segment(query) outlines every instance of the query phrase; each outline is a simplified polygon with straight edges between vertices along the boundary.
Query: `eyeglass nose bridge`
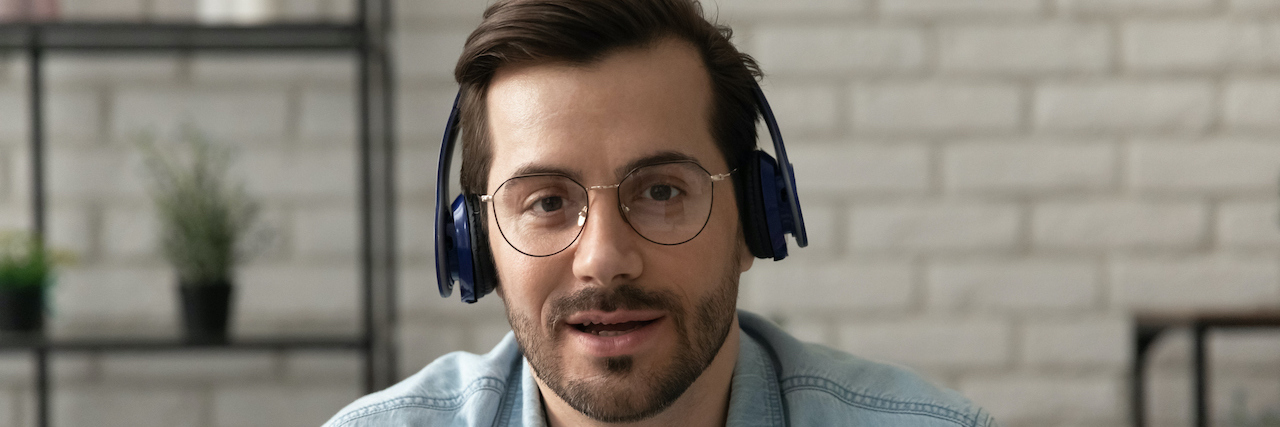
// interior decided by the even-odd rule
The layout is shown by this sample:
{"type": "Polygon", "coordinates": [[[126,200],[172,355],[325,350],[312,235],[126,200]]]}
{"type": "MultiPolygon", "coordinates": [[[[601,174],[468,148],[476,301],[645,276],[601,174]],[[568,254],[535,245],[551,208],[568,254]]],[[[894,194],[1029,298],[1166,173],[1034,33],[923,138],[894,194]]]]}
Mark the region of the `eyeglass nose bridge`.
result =
{"type": "MultiPolygon", "coordinates": [[[[587,219],[591,203],[589,197],[587,203],[583,206],[578,215],[577,226],[582,227],[587,219]]],[[[620,187],[622,183],[617,183],[615,184],[590,186],[584,188],[587,190],[602,190],[615,189],[620,187]]],[[[624,221],[627,220],[626,215],[631,210],[619,200],[618,204],[622,211],[624,221]]]]}

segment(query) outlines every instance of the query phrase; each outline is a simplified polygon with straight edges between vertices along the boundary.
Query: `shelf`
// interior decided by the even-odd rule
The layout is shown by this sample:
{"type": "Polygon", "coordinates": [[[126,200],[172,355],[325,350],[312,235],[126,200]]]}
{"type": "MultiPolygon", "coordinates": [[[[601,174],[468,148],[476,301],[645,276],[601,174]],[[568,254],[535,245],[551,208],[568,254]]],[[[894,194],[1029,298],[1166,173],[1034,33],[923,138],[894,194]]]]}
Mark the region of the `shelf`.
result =
{"type": "Polygon", "coordinates": [[[367,346],[367,341],[359,337],[351,336],[283,336],[233,337],[226,341],[193,341],[178,337],[133,337],[49,338],[38,336],[9,335],[0,338],[0,351],[25,351],[41,349],[63,352],[97,352],[101,351],[124,352],[166,352],[190,350],[267,351],[302,350],[364,350],[367,346]]]}
{"type": "Polygon", "coordinates": [[[0,49],[16,50],[37,47],[47,50],[86,51],[209,50],[262,51],[349,50],[360,48],[363,44],[365,31],[360,25],[324,23],[283,23],[254,26],[208,25],[185,23],[107,23],[85,22],[54,22],[50,23],[14,23],[0,24],[0,49]]]}

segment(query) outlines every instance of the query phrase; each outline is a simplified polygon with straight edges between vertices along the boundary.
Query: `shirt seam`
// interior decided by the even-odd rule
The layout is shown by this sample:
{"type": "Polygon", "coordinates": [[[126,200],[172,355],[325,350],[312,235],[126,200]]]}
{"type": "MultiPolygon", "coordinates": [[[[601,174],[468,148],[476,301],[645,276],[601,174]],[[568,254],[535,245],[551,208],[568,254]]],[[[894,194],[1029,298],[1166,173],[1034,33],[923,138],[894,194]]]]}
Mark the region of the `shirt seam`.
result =
{"type": "Polygon", "coordinates": [[[932,417],[951,422],[964,426],[976,426],[977,421],[974,416],[952,408],[935,404],[900,400],[856,392],[848,389],[838,383],[825,378],[812,376],[791,376],[782,381],[783,394],[798,390],[815,390],[825,392],[848,404],[870,410],[891,413],[913,414],[932,417]]]}
{"type": "Polygon", "coordinates": [[[456,395],[449,397],[403,396],[360,408],[335,421],[332,425],[337,426],[344,426],[357,419],[392,410],[410,407],[417,407],[438,410],[451,410],[459,408],[475,394],[485,390],[491,390],[502,394],[506,386],[503,381],[494,377],[482,377],[471,383],[466,389],[456,395]]]}

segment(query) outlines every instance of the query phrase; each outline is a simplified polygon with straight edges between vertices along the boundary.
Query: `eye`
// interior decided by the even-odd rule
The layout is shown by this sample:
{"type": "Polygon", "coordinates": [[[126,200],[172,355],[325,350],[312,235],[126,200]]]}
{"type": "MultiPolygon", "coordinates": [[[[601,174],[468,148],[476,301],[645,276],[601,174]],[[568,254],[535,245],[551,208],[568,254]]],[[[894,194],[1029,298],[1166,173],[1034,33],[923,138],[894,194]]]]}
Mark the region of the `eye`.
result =
{"type": "Polygon", "coordinates": [[[670,185],[662,184],[658,184],[648,187],[642,194],[643,197],[657,201],[667,201],[679,196],[681,192],[679,189],[670,185]]]}
{"type": "Polygon", "coordinates": [[[538,200],[534,203],[533,209],[540,213],[548,213],[557,211],[563,208],[564,202],[564,198],[557,196],[552,196],[548,197],[545,197],[538,200]]]}

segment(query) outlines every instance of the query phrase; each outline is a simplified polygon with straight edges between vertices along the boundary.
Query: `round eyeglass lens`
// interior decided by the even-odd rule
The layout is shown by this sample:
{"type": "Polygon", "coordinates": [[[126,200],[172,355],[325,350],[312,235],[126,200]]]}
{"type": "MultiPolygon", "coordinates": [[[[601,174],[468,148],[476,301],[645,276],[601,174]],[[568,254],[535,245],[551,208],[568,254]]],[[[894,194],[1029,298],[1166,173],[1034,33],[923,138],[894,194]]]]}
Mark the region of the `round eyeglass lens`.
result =
{"type": "Polygon", "coordinates": [[[673,245],[684,243],[696,237],[708,222],[713,200],[713,184],[710,174],[694,162],[672,162],[642,167],[631,172],[621,183],[618,190],[620,207],[632,228],[643,237],[655,243],[673,245]]]}
{"type": "Polygon", "coordinates": [[[581,185],[565,176],[557,175],[532,175],[512,178],[503,183],[494,193],[493,208],[495,219],[501,234],[513,248],[527,255],[536,256],[548,256],[559,252],[571,245],[581,231],[585,220],[588,197],[587,190],[581,185]]]}

